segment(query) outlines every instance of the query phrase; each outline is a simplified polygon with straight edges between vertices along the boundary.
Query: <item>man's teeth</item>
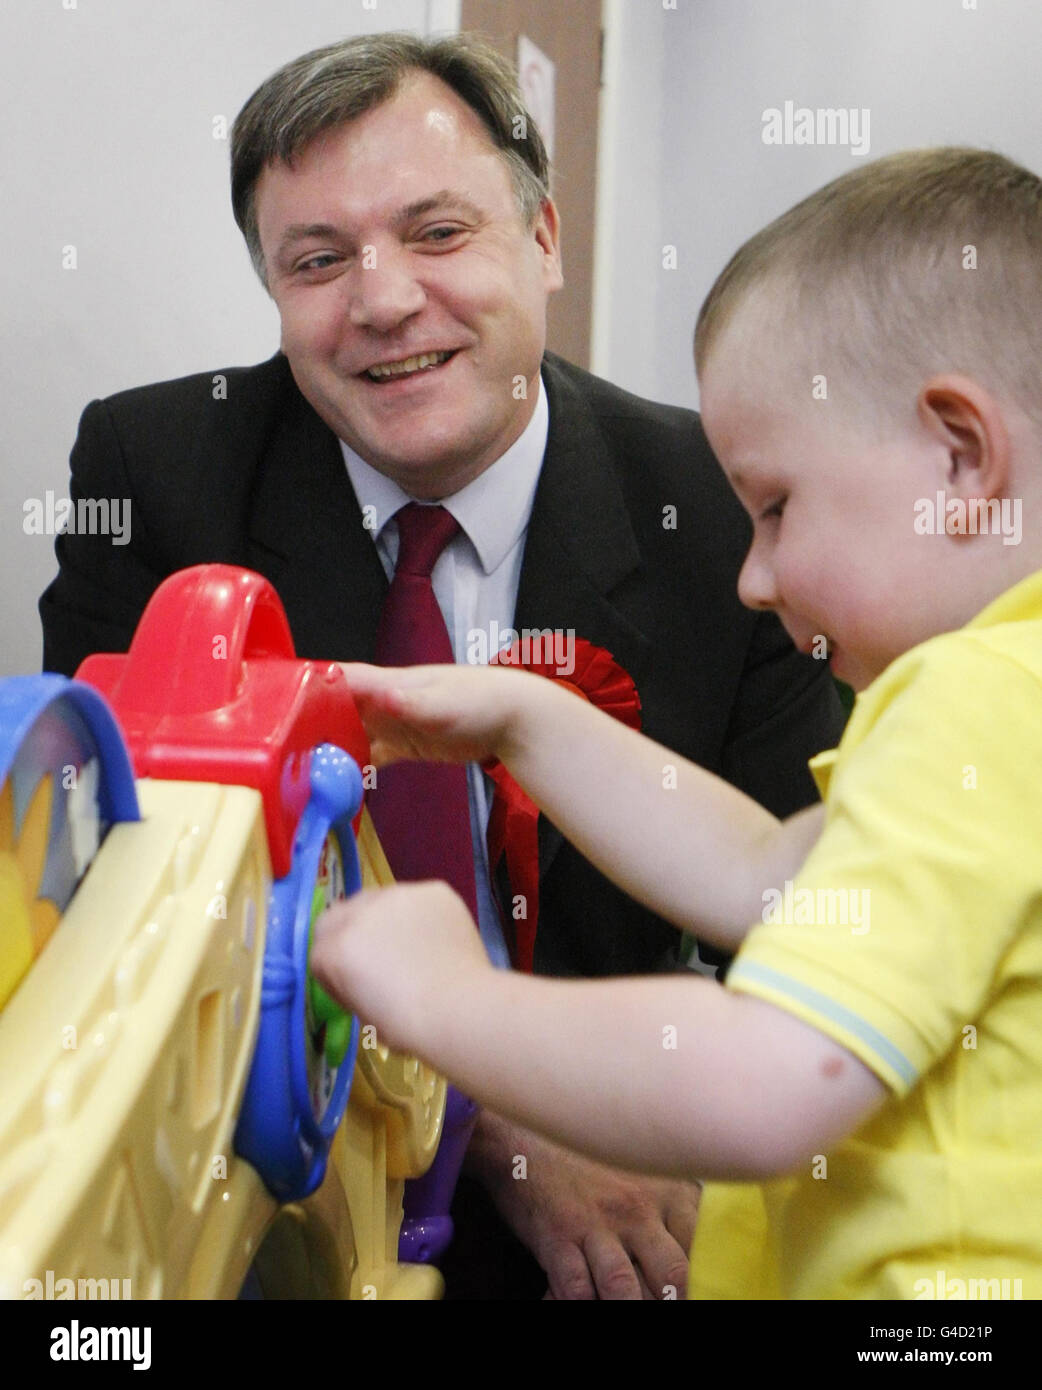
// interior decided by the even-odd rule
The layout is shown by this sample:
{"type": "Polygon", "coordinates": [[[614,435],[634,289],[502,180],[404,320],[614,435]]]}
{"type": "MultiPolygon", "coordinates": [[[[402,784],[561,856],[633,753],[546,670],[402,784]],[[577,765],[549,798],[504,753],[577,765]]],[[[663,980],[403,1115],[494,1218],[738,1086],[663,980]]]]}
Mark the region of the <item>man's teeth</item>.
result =
{"type": "Polygon", "coordinates": [[[404,375],[443,363],[452,355],[449,350],[410,357],[401,361],[374,366],[366,372],[373,379],[385,379],[404,375]]]}

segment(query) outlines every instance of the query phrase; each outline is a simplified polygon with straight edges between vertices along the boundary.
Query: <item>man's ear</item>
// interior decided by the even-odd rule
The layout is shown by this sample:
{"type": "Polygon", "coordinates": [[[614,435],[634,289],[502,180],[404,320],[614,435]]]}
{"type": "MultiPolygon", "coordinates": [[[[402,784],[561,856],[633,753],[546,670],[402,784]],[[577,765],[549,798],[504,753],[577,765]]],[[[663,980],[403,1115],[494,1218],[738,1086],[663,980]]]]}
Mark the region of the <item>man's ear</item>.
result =
{"type": "Polygon", "coordinates": [[[551,198],[543,198],[533,229],[533,234],[544,258],[544,276],[547,292],[551,293],[562,288],[564,282],[560,246],[560,220],[556,206],[551,198]]]}
{"type": "Polygon", "coordinates": [[[917,409],[920,421],[947,452],[949,461],[945,483],[950,494],[967,498],[988,498],[1005,493],[1009,477],[1011,444],[1002,408],[995,396],[972,378],[954,372],[933,376],[922,386],[917,399],[917,409]]]}

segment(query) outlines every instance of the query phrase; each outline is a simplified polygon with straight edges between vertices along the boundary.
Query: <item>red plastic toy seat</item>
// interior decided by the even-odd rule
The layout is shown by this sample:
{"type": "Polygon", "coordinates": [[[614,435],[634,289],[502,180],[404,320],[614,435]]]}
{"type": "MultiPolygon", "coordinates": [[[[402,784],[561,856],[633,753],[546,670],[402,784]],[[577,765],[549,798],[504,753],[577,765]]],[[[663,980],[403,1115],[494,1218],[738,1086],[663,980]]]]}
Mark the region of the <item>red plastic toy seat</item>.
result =
{"type": "Polygon", "coordinates": [[[273,586],[259,573],[214,563],[176,572],[157,589],[142,616],[128,654],[94,654],[82,663],[76,676],[105,694],[122,726],[137,776],[250,786],[262,793],[273,871],[280,878],[289,871],[294,833],[309,792],[310,749],[327,741],[338,745],[364,769],[370,758],[369,744],[339,664],[297,659],[284,609],[273,586]]]}

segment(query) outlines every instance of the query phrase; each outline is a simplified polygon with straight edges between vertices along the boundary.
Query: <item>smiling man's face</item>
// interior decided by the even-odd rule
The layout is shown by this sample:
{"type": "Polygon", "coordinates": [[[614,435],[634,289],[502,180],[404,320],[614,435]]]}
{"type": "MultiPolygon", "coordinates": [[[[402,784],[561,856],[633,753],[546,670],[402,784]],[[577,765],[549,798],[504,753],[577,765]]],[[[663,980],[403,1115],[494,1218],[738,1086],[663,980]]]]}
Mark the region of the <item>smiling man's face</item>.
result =
{"type": "Polygon", "coordinates": [[[547,297],[562,284],[556,211],[547,201],[531,229],[524,226],[507,166],[475,112],[438,79],[420,72],[406,78],[393,98],[356,120],[315,139],[291,165],[267,165],[254,194],[270,289],[282,319],[282,346],[301,391],[328,425],[366,461],[418,498],[437,499],[459,490],[502,455],[524,430],[534,409],[544,345],[547,297]]]}

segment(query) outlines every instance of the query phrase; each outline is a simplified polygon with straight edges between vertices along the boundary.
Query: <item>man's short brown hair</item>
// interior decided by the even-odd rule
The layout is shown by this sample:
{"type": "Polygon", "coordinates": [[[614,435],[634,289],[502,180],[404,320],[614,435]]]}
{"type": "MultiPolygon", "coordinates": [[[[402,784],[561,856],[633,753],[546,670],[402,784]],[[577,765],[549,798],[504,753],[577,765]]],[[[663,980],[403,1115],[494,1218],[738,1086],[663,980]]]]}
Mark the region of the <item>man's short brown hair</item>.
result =
{"type": "Polygon", "coordinates": [[[508,166],[523,222],[531,227],[549,190],[549,163],[542,137],[524,105],[512,65],[484,40],[466,33],[430,41],[403,31],[355,37],[308,53],[283,66],[254,92],[235,119],[231,142],[231,181],[233,212],[261,281],[267,283],[254,203],[255,186],[267,164],[278,161],[288,164],[321,133],[342,126],[390,99],[409,72],[426,72],[440,79],[477,113],[508,166]]]}

